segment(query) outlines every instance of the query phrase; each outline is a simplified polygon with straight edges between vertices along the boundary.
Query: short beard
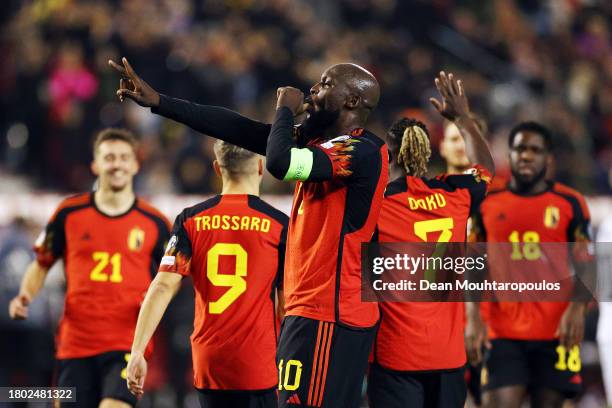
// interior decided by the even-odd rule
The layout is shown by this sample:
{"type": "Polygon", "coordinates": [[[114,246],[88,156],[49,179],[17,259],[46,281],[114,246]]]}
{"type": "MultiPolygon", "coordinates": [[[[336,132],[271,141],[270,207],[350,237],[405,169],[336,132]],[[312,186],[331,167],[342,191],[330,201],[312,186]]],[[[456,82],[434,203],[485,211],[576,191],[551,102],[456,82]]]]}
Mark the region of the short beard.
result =
{"type": "Polygon", "coordinates": [[[314,139],[322,137],[324,132],[333,124],[336,122],[340,114],[340,110],[332,111],[321,110],[312,112],[306,120],[302,124],[301,130],[300,144],[305,144],[314,139]]]}
{"type": "Polygon", "coordinates": [[[517,186],[519,190],[524,192],[530,190],[538,183],[545,178],[547,171],[547,167],[544,167],[539,173],[535,175],[532,179],[528,180],[523,179],[519,173],[513,169],[512,171],[512,175],[516,181],[517,186]]]}

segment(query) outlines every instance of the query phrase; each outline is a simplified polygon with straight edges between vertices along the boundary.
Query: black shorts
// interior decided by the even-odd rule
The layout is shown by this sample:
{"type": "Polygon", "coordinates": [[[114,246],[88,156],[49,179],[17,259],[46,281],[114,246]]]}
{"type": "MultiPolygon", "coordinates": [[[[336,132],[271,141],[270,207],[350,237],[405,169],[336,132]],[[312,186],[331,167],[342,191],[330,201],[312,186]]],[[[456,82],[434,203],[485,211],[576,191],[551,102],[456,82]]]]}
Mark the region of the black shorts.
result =
{"type": "Polygon", "coordinates": [[[467,394],[463,367],[457,369],[416,372],[397,371],[384,368],[375,363],[370,365],[370,371],[368,379],[368,397],[371,408],[403,408],[407,407],[424,408],[463,408],[467,394]]]}
{"type": "Polygon", "coordinates": [[[581,363],[578,345],[568,353],[565,347],[560,346],[558,340],[546,341],[539,341],[495,339],[491,343],[493,347],[485,353],[482,381],[483,392],[506,386],[522,385],[530,389],[551,389],[559,392],[567,398],[573,397],[581,390],[582,380],[580,373],[581,363]]]}
{"type": "Polygon", "coordinates": [[[113,351],[89,357],[58,360],[58,387],[76,387],[76,406],[85,408],[92,407],[97,408],[101,400],[108,398],[124,401],[132,406],[136,405],[137,399],[127,388],[125,371],[130,352],[122,351],[113,351]]]}
{"type": "Polygon", "coordinates": [[[272,389],[260,391],[231,391],[207,390],[197,389],[201,408],[277,408],[277,399],[276,390],[272,389]]]}
{"type": "Polygon", "coordinates": [[[334,323],[319,321],[297,316],[288,316],[283,320],[277,353],[277,362],[279,369],[279,407],[293,408],[298,407],[327,407],[358,408],[360,403],[364,379],[368,364],[368,358],[378,326],[366,329],[355,329],[334,323]]]}

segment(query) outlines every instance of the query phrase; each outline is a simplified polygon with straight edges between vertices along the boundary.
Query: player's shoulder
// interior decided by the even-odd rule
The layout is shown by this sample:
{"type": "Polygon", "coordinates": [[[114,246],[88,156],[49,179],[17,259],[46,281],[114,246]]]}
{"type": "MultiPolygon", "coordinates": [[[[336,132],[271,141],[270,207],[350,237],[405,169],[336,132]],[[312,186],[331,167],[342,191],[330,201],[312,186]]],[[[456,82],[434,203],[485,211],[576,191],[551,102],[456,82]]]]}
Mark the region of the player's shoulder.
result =
{"type": "Polygon", "coordinates": [[[93,206],[92,193],[86,192],[72,195],[63,199],[58,205],[52,217],[50,218],[55,219],[61,216],[65,216],[76,211],[93,206]]]}
{"type": "Polygon", "coordinates": [[[84,192],[86,193],[81,193],[69,196],[63,199],[58,206],[57,209],[59,211],[63,209],[71,209],[90,206],[92,205],[92,198],[90,192],[84,192]]]}
{"type": "Polygon", "coordinates": [[[401,177],[388,183],[384,195],[385,197],[389,197],[404,193],[408,191],[407,177],[401,177]]]}
{"type": "Polygon", "coordinates": [[[179,214],[179,218],[183,218],[185,220],[189,218],[193,217],[205,211],[213,208],[218,205],[221,201],[222,195],[216,195],[206,200],[189,207],[184,208],[182,212],[179,214]]]}
{"type": "Polygon", "coordinates": [[[578,209],[584,214],[588,216],[589,212],[584,196],[578,191],[562,183],[558,182],[554,182],[551,187],[550,191],[555,194],[567,201],[571,204],[573,208],[578,209]]]}
{"type": "Polygon", "coordinates": [[[167,217],[159,210],[149,202],[141,197],[137,197],[135,207],[137,210],[150,218],[154,219],[156,221],[161,221],[166,224],[169,224],[167,217]]]}
{"type": "Polygon", "coordinates": [[[578,200],[584,201],[584,196],[578,191],[562,183],[558,182],[554,182],[552,186],[551,191],[560,195],[572,197],[578,200]]]}
{"type": "Polygon", "coordinates": [[[255,196],[249,195],[247,201],[250,208],[257,211],[269,216],[284,226],[287,226],[289,221],[289,217],[283,212],[279,210],[259,197],[255,196]]]}

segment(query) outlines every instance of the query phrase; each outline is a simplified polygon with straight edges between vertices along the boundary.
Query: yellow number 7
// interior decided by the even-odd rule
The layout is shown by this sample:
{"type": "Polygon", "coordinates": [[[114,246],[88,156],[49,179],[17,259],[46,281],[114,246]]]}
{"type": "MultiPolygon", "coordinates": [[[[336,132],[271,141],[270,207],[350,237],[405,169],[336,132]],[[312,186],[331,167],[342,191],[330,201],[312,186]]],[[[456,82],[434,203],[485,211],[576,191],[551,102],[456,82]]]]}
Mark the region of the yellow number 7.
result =
{"type": "MultiPolygon", "coordinates": [[[[450,242],[452,235],[452,230],[454,226],[453,218],[447,217],[449,218],[443,218],[414,222],[414,232],[417,237],[426,242],[428,242],[427,235],[432,232],[441,232],[438,238],[436,247],[434,251],[431,255],[432,258],[439,258],[445,251],[447,246],[442,243],[450,242]]],[[[435,275],[436,271],[433,269],[428,269],[424,275],[425,280],[432,282],[435,282],[435,275]]]]}
{"type": "Polygon", "coordinates": [[[232,304],[240,295],[246,291],[247,282],[244,278],[247,274],[247,267],[248,257],[247,253],[240,244],[221,243],[217,243],[207,252],[207,276],[211,283],[216,286],[227,287],[231,288],[216,301],[209,302],[209,313],[214,314],[220,314],[232,304]],[[236,266],[235,275],[219,274],[219,258],[221,255],[236,256],[236,266]]]}

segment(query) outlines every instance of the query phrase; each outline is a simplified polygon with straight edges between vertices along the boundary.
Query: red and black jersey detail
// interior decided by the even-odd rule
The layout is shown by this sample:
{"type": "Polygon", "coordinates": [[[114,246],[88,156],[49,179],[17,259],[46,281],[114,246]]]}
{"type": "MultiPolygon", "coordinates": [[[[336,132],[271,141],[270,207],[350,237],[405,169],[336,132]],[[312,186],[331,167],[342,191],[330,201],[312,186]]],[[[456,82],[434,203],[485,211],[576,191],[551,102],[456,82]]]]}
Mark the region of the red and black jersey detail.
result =
{"type": "MultiPolygon", "coordinates": [[[[486,198],[473,218],[473,224],[470,240],[476,242],[506,243],[513,242],[523,245],[525,234],[529,234],[531,240],[537,243],[572,242],[581,243],[585,245],[573,245],[573,255],[578,258],[590,257],[588,253],[590,215],[584,199],[580,193],[559,183],[550,182],[546,190],[541,193],[530,195],[517,193],[507,188],[492,193],[486,198]]],[[[530,340],[552,340],[556,338],[556,333],[561,317],[567,306],[567,302],[495,302],[486,305],[491,338],[504,338],[530,340]]],[[[571,278],[569,251],[561,253],[550,246],[540,246],[543,255],[550,251],[555,251],[547,256],[550,263],[549,267],[556,271],[550,275],[560,277],[561,270],[567,278],[571,278]]],[[[514,274],[518,276],[530,267],[529,263],[539,261],[521,258],[503,264],[489,263],[490,274],[514,274]]],[[[538,267],[547,267],[539,262],[538,267]]]]}
{"type": "Polygon", "coordinates": [[[64,311],[57,337],[57,359],[88,357],[115,350],[130,350],[140,305],[151,281],[151,270],[156,268],[169,235],[169,223],[161,213],[138,197],[130,209],[123,214],[108,216],[96,208],[93,193],[86,193],[68,198],[61,203],[35,245],[38,264],[47,268],[60,258],[64,260],[67,287],[64,311]]]}
{"type": "Polygon", "coordinates": [[[376,304],[361,302],[361,243],[370,241],[375,228],[387,179],[388,168],[386,144],[376,136],[362,129],[357,129],[349,135],[340,136],[329,141],[313,140],[307,145],[315,152],[320,152],[328,157],[333,172],[326,181],[313,182],[297,182],[290,222],[285,269],[286,314],[362,328],[375,325],[379,316],[376,304]]]}
{"type": "Polygon", "coordinates": [[[268,390],[277,384],[278,376],[275,361],[277,336],[273,292],[281,287],[288,217],[256,196],[231,194],[217,196],[193,207],[185,209],[176,219],[168,246],[160,267],[160,272],[170,272],[192,277],[196,296],[194,330],[191,338],[195,387],[200,389],[221,390],[268,390]],[[230,356],[232,364],[228,364],[230,356]]]}
{"type": "MultiPolygon", "coordinates": [[[[477,166],[473,171],[464,175],[441,176],[431,179],[407,176],[393,181],[387,187],[377,228],[378,242],[465,242],[469,214],[484,198],[488,182],[487,171],[477,166]],[[428,225],[424,230],[420,225],[428,225]]],[[[466,360],[463,338],[464,318],[464,308],[462,303],[442,302],[412,302],[398,303],[384,302],[380,304],[382,318],[374,349],[374,359],[380,366],[397,371],[426,371],[455,369],[464,365],[466,360]]]]}

